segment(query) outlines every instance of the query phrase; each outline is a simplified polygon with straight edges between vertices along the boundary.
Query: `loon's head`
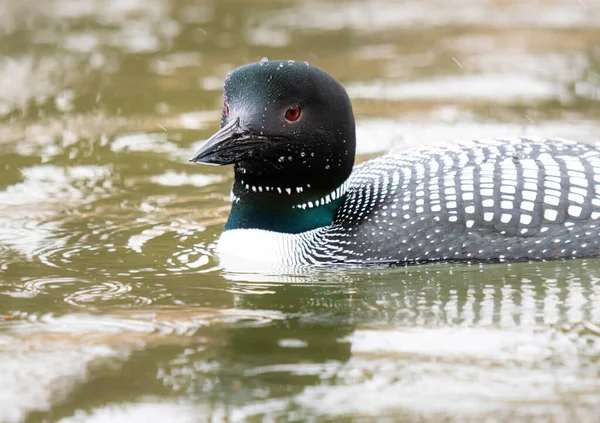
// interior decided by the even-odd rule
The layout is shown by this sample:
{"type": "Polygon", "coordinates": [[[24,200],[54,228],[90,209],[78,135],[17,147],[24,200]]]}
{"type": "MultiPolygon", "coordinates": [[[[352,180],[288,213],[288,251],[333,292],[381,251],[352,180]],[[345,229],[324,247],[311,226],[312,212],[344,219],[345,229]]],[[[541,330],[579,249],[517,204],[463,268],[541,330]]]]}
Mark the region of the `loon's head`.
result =
{"type": "Polygon", "coordinates": [[[345,90],[334,78],[321,70],[304,62],[284,61],[263,61],[240,67],[232,71],[226,78],[224,86],[224,101],[220,130],[209,139],[190,160],[194,162],[218,165],[234,164],[235,174],[233,193],[235,201],[267,202],[290,206],[314,201],[336,190],[349,176],[353,167],[355,151],[355,125],[351,103],[345,90]]]}

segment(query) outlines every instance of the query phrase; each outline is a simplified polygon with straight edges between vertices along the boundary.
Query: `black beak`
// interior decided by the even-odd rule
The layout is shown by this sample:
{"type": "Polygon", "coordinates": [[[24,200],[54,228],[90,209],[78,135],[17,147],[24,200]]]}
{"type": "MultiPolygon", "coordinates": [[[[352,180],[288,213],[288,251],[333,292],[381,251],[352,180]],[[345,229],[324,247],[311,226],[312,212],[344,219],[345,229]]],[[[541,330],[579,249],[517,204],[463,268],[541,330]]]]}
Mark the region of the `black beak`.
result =
{"type": "Polygon", "coordinates": [[[207,140],[205,144],[189,159],[192,162],[217,165],[224,165],[236,163],[246,157],[250,151],[256,147],[265,143],[269,138],[256,135],[241,125],[239,116],[230,122],[207,140]]]}

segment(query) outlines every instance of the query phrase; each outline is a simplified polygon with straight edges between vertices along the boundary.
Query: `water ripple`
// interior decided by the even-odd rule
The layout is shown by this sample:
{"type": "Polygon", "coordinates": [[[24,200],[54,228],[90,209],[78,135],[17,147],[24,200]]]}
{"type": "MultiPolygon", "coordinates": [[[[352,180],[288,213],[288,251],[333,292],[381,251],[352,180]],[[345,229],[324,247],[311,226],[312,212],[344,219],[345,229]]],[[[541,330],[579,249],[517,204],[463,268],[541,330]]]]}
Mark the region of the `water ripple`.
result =
{"type": "Polygon", "coordinates": [[[107,303],[114,305],[120,303],[126,305],[146,305],[152,303],[152,299],[135,294],[134,289],[131,285],[115,281],[110,281],[95,283],[85,280],[77,278],[63,277],[46,277],[27,280],[11,286],[12,289],[8,289],[2,293],[8,295],[14,298],[29,298],[41,295],[51,294],[55,296],[61,295],[64,302],[71,305],[79,307],[87,307],[97,305],[101,303],[107,303]]]}
{"type": "Polygon", "coordinates": [[[91,287],[87,289],[81,289],[65,297],[64,301],[69,304],[76,306],[86,306],[89,304],[95,304],[101,301],[105,302],[110,301],[112,305],[117,300],[125,301],[127,304],[134,305],[150,304],[152,300],[148,298],[132,295],[131,296],[132,286],[116,282],[105,282],[91,287]]]}

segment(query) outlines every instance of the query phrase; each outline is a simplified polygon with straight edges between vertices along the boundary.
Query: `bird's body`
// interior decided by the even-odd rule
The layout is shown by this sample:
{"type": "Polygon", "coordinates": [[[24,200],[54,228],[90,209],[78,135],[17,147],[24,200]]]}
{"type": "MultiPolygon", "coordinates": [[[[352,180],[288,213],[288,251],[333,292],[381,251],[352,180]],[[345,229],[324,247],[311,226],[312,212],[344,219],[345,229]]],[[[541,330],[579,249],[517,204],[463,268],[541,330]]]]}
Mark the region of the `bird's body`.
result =
{"type": "MultiPolygon", "coordinates": [[[[330,225],[297,234],[282,234],[268,230],[244,229],[226,231],[220,240],[219,251],[223,254],[253,256],[255,260],[272,261],[284,264],[345,263],[353,264],[406,263],[465,261],[482,262],[553,259],[597,256],[600,251],[600,151],[587,145],[564,141],[516,139],[473,142],[393,154],[369,161],[357,167],[345,184],[344,200],[330,225]]],[[[321,207],[313,203],[312,208],[321,207]]]]}
{"type": "Polygon", "coordinates": [[[226,99],[239,114],[233,118],[224,115],[221,133],[195,156],[195,160],[221,164],[235,163],[235,180],[232,192],[232,213],[217,246],[220,254],[285,265],[307,265],[320,263],[373,264],[412,264],[428,262],[486,262],[591,257],[600,256],[600,150],[588,145],[568,141],[527,139],[475,141],[392,154],[366,162],[352,170],[354,158],[354,124],[349,101],[340,85],[322,88],[318,84],[337,84],[330,76],[308,65],[282,62],[268,62],[239,68],[226,83],[226,99]],[[270,101],[257,100],[258,106],[248,104],[248,94],[236,108],[234,96],[228,94],[228,84],[235,85],[254,77],[249,87],[270,101]],[[285,111],[285,119],[269,121],[272,96],[283,102],[275,112],[285,111]],[[319,108],[347,108],[339,113],[326,109],[323,113],[333,118],[331,134],[320,119],[319,108]],[[269,84],[281,69],[289,71],[271,92],[269,84]],[[308,94],[287,87],[291,78],[294,87],[309,83],[308,94]],[[299,116],[293,121],[288,119],[288,104],[292,104],[299,116]],[[312,119],[316,121],[312,132],[306,132],[312,119]],[[255,116],[265,103],[262,119],[255,116]],[[263,122],[262,131],[247,128],[258,125],[263,122]],[[302,126],[296,123],[298,117],[305,117],[302,126]]]}

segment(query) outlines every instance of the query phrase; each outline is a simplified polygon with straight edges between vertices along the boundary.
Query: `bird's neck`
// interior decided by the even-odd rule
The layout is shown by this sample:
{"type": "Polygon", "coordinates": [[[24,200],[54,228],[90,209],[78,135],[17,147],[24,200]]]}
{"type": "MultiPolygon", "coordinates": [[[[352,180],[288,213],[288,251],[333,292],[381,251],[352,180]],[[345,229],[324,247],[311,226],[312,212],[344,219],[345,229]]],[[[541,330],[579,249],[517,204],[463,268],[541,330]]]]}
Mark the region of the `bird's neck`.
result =
{"type": "Polygon", "coordinates": [[[334,188],[314,187],[310,184],[292,184],[295,186],[279,186],[274,182],[270,185],[253,185],[250,178],[246,177],[243,181],[237,174],[232,191],[232,208],[224,230],[243,229],[261,229],[275,232],[296,234],[330,225],[333,221],[337,209],[343,204],[346,194],[346,182],[342,182],[334,188]]]}

